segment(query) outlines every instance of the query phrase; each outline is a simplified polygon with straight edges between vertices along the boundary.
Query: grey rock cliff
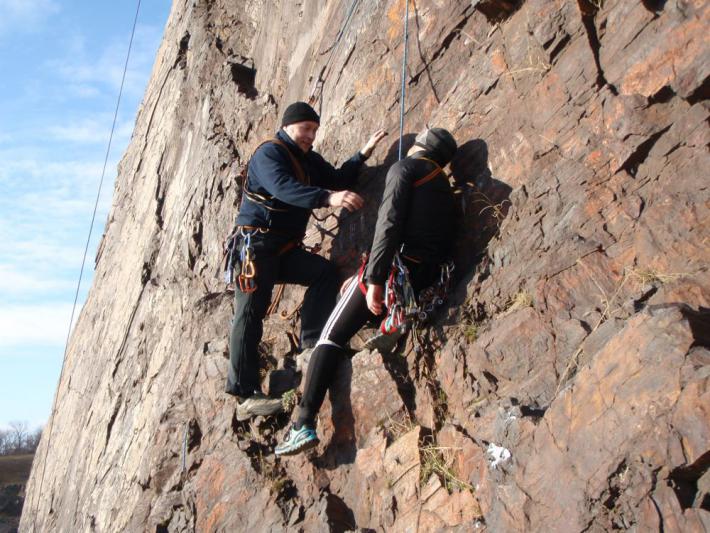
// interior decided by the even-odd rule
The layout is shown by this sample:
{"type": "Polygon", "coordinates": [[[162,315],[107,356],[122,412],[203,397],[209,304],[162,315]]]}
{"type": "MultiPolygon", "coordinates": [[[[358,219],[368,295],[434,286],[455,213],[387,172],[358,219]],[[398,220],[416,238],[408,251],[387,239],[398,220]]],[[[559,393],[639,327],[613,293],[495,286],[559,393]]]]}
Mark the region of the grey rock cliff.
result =
{"type": "MultiPolygon", "coordinates": [[[[111,212],[97,257],[94,283],[72,336],[54,414],[36,455],[20,531],[249,531],[374,529],[392,531],[501,531],[708,530],[710,521],[707,473],[710,462],[710,343],[708,92],[710,4],[701,0],[530,0],[412,1],[405,128],[409,135],[429,123],[451,129],[462,147],[452,167],[468,217],[457,250],[459,282],[446,310],[415,348],[410,341],[391,357],[363,350],[344,368],[319,420],[322,443],[314,456],[275,461],[270,452],[289,420],[236,422],[234,400],[223,395],[232,297],[220,280],[221,247],[237,213],[237,174],[256,146],[274,132],[285,103],[314,95],[323,119],[316,148],[332,161],[344,161],[379,127],[389,128],[392,146],[378,149],[361,176],[368,207],[353,215],[322,211],[306,236],[350,274],[370,238],[383,176],[396,156],[404,1],[175,1],[128,151],[121,162],[111,212]],[[351,5],[356,7],[340,41],[336,39],[351,5]]],[[[274,389],[296,377],[293,350],[301,288],[288,287],[268,321],[263,344],[274,389]]]]}

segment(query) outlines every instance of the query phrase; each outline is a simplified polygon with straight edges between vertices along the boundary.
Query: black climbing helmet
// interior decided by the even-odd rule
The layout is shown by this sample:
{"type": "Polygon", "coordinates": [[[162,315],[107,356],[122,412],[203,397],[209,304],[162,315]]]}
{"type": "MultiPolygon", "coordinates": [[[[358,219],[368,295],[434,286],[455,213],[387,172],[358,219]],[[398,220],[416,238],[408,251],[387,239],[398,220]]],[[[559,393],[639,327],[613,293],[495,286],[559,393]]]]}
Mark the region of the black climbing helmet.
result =
{"type": "Polygon", "coordinates": [[[430,152],[437,157],[439,163],[444,166],[450,162],[457,150],[457,142],[448,130],[441,128],[428,128],[417,135],[414,144],[430,152]]]}

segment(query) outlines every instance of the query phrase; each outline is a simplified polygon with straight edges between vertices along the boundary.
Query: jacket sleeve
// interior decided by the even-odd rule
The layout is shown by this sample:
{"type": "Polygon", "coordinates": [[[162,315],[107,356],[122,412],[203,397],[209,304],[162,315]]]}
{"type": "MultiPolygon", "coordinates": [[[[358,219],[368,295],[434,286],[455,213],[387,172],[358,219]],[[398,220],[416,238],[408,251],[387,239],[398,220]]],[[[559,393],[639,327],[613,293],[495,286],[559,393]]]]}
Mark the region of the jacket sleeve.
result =
{"type": "Polygon", "coordinates": [[[249,174],[254,177],[257,184],[278,200],[293,206],[310,209],[325,206],[329,192],[323,188],[304,184],[297,179],[293,172],[292,164],[288,156],[281,152],[284,150],[273,144],[266,144],[252,158],[249,165],[249,174]]]}
{"type": "Polygon", "coordinates": [[[367,267],[364,278],[366,282],[379,285],[384,284],[389,274],[393,258],[401,243],[404,226],[408,215],[412,186],[410,180],[406,178],[400,164],[395,164],[388,171],[384,193],[379,209],[373,242],[367,267]]]}
{"type": "Polygon", "coordinates": [[[319,154],[314,151],[311,155],[319,171],[318,182],[325,188],[331,190],[344,190],[351,189],[356,183],[362,165],[367,158],[358,152],[345,162],[337,170],[319,154]]]}

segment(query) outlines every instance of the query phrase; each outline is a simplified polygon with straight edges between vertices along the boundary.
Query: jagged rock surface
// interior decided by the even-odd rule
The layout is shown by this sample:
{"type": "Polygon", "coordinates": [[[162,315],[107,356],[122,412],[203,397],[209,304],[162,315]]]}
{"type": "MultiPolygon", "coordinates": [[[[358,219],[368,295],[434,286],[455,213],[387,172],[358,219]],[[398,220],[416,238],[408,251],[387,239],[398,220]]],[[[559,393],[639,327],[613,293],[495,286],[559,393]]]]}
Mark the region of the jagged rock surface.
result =
{"type": "MultiPolygon", "coordinates": [[[[457,251],[459,283],[448,307],[415,351],[410,343],[392,357],[362,351],[341,369],[332,404],[326,402],[319,429],[323,441],[314,456],[275,460],[270,451],[289,423],[287,414],[274,421],[236,422],[233,400],[223,395],[232,296],[218,279],[222,242],[238,209],[236,174],[257,144],[275,129],[283,104],[316,93],[323,120],[317,148],[332,160],[345,160],[378,126],[397,131],[404,2],[359,1],[339,44],[336,39],[351,2],[175,1],[128,152],[121,162],[111,213],[97,257],[96,278],[71,340],[57,405],[36,457],[21,524],[21,531],[170,531],[383,530],[600,531],[616,528],[699,531],[710,528],[708,469],[710,462],[710,328],[708,103],[710,5],[703,1],[482,0],[411,3],[406,132],[413,133],[427,123],[450,128],[462,146],[451,171],[462,185],[467,218],[457,251]]],[[[384,173],[396,157],[395,138],[389,150],[378,150],[361,178],[369,206],[354,215],[337,214],[311,226],[307,243],[321,242],[347,275],[368,243],[384,173]]],[[[271,386],[282,391],[298,378],[292,351],[300,289],[288,287],[268,323],[264,341],[271,386]]]]}

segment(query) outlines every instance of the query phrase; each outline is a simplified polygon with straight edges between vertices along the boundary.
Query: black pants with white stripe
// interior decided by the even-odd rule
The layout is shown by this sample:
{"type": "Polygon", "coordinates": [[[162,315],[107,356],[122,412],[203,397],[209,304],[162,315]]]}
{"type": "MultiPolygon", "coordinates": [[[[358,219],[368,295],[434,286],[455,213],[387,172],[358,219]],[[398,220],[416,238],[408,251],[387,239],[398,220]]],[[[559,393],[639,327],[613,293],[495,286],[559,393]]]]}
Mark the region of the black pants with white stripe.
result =
{"type": "MultiPolygon", "coordinates": [[[[367,307],[366,298],[359,286],[358,281],[355,276],[347,286],[340,300],[328,319],[308,365],[304,394],[299,406],[299,414],[296,425],[298,427],[305,423],[314,425],[317,414],[324,400],[325,394],[333,381],[338,365],[346,356],[346,348],[350,340],[361,327],[375,317],[367,307]]],[[[438,273],[438,263],[415,263],[405,260],[410,273],[410,277],[415,293],[432,284],[438,273]]]]}
{"type": "Polygon", "coordinates": [[[296,424],[297,428],[305,424],[313,426],[318,412],[324,400],[325,394],[333,380],[338,366],[346,356],[346,347],[350,340],[365,323],[374,317],[367,307],[366,299],[359,286],[357,277],[353,277],[348,284],[341,298],[328,319],[309,361],[303,397],[299,405],[299,414],[296,424]]]}

